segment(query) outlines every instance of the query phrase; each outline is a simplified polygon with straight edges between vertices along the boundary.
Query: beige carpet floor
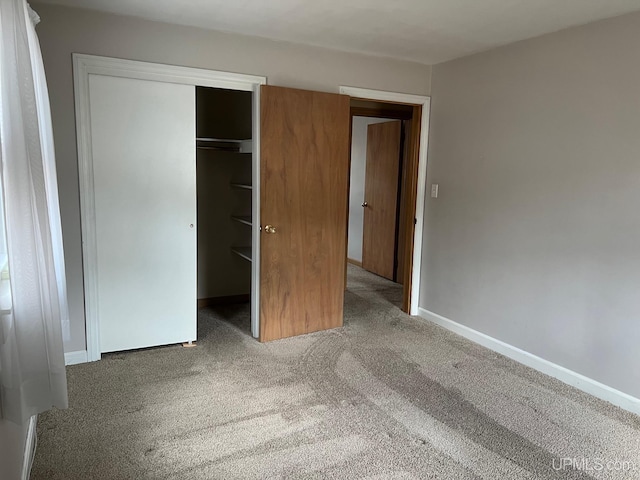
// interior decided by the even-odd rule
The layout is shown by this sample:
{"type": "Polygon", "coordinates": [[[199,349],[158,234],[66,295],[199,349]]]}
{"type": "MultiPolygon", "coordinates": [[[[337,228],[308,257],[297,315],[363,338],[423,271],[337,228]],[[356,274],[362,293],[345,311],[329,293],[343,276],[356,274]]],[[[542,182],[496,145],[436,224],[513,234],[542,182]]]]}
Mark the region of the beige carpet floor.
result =
{"type": "Polygon", "coordinates": [[[401,291],[397,285],[350,266],[344,328],[263,344],[248,336],[248,310],[247,306],[204,309],[199,314],[199,345],[191,350],[175,346],[105,356],[102,361],[68,368],[70,409],[41,414],[38,424],[38,446],[31,479],[258,479],[281,478],[330,479],[441,479],[640,478],[640,419],[417,318],[408,317],[398,309],[401,291]],[[560,468],[562,457],[576,458],[587,470],[560,468]],[[620,471],[628,465],[610,462],[634,462],[639,471],[620,471]]]}

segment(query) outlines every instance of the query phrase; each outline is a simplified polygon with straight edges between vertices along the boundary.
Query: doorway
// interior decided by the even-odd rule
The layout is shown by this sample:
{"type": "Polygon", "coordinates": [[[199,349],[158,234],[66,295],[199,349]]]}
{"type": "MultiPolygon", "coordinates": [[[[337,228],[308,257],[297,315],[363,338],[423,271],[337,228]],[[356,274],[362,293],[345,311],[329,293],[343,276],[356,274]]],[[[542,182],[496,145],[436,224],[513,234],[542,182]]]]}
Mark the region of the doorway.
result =
{"type": "MultiPolygon", "coordinates": [[[[355,237],[348,240],[347,262],[351,258],[352,269],[364,267],[402,286],[402,298],[399,307],[408,314],[417,315],[419,299],[424,205],[426,185],[426,172],[430,98],[421,96],[363,89],[352,87],[340,87],[340,93],[351,96],[352,140],[352,161],[360,164],[350,166],[350,187],[349,218],[349,234],[355,237]],[[367,162],[387,162],[386,166],[374,166],[371,177],[378,177],[367,180],[367,162]],[[373,258],[387,266],[383,269],[367,260],[367,249],[373,249],[373,258]],[[361,245],[361,259],[352,258],[358,254],[357,245],[361,245]],[[367,182],[374,187],[367,192],[367,182]],[[375,210],[370,200],[379,204],[375,210]],[[370,133],[374,138],[372,142],[367,141],[370,133]],[[378,215],[384,209],[381,200],[386,208],[384,215],[378,215]],[[380,154],[382,150],[388,151],[385,155],[380,154]],[[386,160],[375,157],[386,156],[386,160]],[[384,227],[378,227],[380,221],[384,227]],[[368,132],[363,133],[364,126],[368,132]]],[[[348,281],[348,266],[344,270],[348,281]]]]}
{"type": "Polygon", "coordinates": [[[351,144],[348,243],[348,260],[347,288],[362,288],[380,289],[383,285],[389,301],[402,308],[402,284],[404,280],[406,245],[405,240],[406,230],[401,227],[407,212],[402,207],[406,200],[405,181],[408,158],[408,149],[413,110],[410,106],[391,106],[387,104],[353,99],[351,103],[351,123],[352,127],[351,144]],[[362,271],[358,268],[396,284],[388,284],[362,271]]]}
{"type": "Polygon", "coordinates": [[[401,284],[403,280],[406,230],[400,228],[406,214],[406,209],[401,208],[405,200],[405,180],[408,149],[408,136],[411,126],[411,108],[400,118],[365,116],[361,114],[379,115],[378,110],[357,108],[352,105],[360,102],[353,100],[351,109],[352,131],[350,173],[350,193],[348,243],[348,261],[370,272],[401,284]]]}

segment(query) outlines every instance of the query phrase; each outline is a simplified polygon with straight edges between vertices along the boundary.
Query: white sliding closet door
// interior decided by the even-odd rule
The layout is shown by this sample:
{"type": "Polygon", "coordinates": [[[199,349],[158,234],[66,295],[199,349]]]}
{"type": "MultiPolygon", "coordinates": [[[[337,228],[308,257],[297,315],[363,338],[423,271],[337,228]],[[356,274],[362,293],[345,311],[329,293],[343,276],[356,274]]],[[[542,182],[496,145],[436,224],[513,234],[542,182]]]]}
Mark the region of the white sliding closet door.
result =
{"type": "Polygon", "coordinates": [[[195,86],[185,85],[93,74],[89,76],[89,93],[93,191],[95,204],[96,269],[97,306],[100,352],[110,352],[196,340],[196,267],[195,86]]]}

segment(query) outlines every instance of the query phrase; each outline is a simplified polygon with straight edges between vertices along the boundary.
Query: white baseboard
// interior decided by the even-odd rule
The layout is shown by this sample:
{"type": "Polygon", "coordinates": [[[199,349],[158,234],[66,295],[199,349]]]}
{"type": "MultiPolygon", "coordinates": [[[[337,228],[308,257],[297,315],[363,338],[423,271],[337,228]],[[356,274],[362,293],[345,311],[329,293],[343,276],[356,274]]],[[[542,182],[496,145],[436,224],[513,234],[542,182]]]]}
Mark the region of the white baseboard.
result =
{"type": "Polygon", "coordinates": [[[576,388],[631,412],[640,415],[640,399],[634,397],[580,374],[494,338],[420,307],[419,316],[485,347],[561,381],[576,388]]]}
{"type": "Polygon", "coordinates": [[[81,351],[65,352],[65,365],[71,365],[83,363],[87,363],[88,359],[87,350],[81,351]]]}
{"type": "Polygon", "coordinates": [[[37,415],[33,415],[29,420],[25,444],[25,448],[23,457],[22,474],[21,476],[22,480],[29,480],[31,469],[35,455],[36,443],[36,437],[37,415]]]}

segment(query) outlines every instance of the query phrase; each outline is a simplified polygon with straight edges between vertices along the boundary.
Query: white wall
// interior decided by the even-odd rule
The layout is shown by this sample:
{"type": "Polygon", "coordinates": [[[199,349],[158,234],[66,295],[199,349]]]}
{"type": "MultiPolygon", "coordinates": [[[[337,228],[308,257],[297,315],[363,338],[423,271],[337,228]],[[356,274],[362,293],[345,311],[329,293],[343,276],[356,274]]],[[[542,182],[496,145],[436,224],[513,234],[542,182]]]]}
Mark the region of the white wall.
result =
{"type": "Polygon", "coordinates": [[[640,14],[632,14],[528,40],[434,67],[428,181],[440,185],[439,199],[427,198],[420,306],[426,309],[629,394],[640,398],[640,206],[640,64],[637,47],[640,43],[640,14]]]}
{"type": "Polygon", "coordinates": [[[42,20],[37,29],[41,45],[51,100],[63,229],[70,310],[71,340],[64,345],[67,352],[85,350],[85,331],[78,182],[71,55],[74,52],[267,76],[269,84],[337,93],[339,85],[345,85],[425,95],[429,93],[431,68],[425,65],[292,44],[142,20],[79,9],[32,3],[42,20]]]}
{"type": "Polygon", "coordinates": [[[360,262],[362,261],[363,224],[364,208],[361,206],[364,201],[365,178],[366,166],[367,128],[370,124],[382,123],[394,120],[390,119],[365,117],[354,116],[352,122],[351,166],[350,183],[349,215],[348,236],[348,258],[360,262]]]}

